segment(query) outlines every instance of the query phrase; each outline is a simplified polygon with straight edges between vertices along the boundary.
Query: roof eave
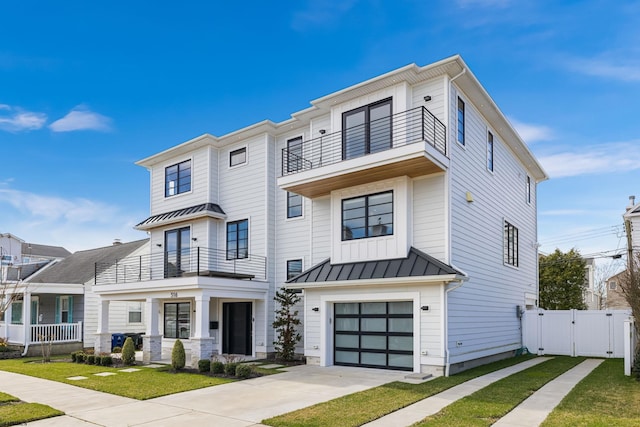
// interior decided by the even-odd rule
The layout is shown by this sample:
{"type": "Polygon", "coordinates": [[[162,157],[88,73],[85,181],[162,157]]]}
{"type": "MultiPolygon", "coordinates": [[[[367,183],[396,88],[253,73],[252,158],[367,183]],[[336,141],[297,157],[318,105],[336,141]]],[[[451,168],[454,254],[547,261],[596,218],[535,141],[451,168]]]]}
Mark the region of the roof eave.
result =
{"type": "Polygon", "coordinates": [[[335,281],[313,282],[301,282],[285,283],[284,287],[288,289],[308,289],[334,287],[363,286],[378,286],[408,284],[440,284],[454,282],[461,282],[469,279],[464,276],[456,274],[449,274],[447,275],[415,276],[396,277],[392,278],[366,279],[346,280],[335,281]]]}
{"type": "Polygon", "coordinates": [[[149,224],[138,225],[134,226],[134,229],[142,231],[148,231],[158,227],[187,221],[206,217],[223,220],[227,218],[226,214],[221,214],[208,211],[206,212],[199,212],[195,214],[181,216],[179,217],[171,218],[161,221],[154,222],[149,224]]]}

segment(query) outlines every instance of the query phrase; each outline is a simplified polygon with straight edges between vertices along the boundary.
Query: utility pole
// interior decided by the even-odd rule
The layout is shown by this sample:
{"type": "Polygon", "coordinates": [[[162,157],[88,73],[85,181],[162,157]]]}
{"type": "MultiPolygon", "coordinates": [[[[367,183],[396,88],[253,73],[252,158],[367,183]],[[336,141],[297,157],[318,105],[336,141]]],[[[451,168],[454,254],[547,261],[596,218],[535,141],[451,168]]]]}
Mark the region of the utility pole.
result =
{"type": "Polygon", "coordinates": [[[631,222],[629,219],[625,219],[625,228],[627,240],[627,247],[628,267],[629,271],[631,271],[633,264],[633,249],[631,229],[631,222]]]}

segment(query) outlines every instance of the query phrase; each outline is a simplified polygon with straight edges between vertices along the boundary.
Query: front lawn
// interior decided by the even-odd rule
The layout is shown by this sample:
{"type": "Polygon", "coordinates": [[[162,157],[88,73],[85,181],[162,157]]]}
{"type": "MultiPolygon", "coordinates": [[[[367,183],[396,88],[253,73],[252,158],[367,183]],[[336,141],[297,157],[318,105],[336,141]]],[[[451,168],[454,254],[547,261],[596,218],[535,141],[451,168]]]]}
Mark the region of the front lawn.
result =
{"type": "Polygon", "coordinates": [[[48,406],[36,403],[27,403],[23,402],[11,395],[4,393],[0,393],[0,427],[22,424],[29,422],[61,415],[65,414],[48,406]]]}
{"type": "Polygon", "coordinates": [[[607,359],[573,389],[546,419],[542,426],[548,427],[599,426],[606,427],[613,426],[628,427],[640,425],[640,383],[632,377],[624,376],[623,359],[607,359]]]}
{"type": "Polygon", "coordinates": [[[41,363],[40,359],[33,358],[29,359],[12,359],[0,361],[0,370],[22,374],[69,384],[98,391],[141,400],[222,384],[234,381],[233,379],[214,377],[189,373],[172,373],[169,367],[153,368],[147,368],[143,366],[133,366],[141,371],[127,373],[118,371],[130,367],[122,366],[116,368],[57,361],[49,363],[41,363]],[[93,375],[102,372],[112,372],[117,374],[105,377],[93,375]],[[83,376],[88,378],[81,380],[69,380],[68,377],[83,376]]]}

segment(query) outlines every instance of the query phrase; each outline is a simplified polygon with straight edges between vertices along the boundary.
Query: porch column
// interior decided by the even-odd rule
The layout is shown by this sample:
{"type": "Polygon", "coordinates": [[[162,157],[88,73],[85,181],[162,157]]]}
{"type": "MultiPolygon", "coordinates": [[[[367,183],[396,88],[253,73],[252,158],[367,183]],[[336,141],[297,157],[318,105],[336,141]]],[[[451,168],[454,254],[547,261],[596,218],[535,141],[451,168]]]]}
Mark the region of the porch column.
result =
{"type": "Polygon", "coordinates": [[[23,294],[23,305],[22,303],[23,311],[22,315],[23,325],[24,329],[25,343],[38,342],[38,337],[33,337],[31,334],[31,293],[26,290],[23,294]]]}
{"type": "Polygon", "coordinates": [[[8,305],[4,314],[4,331],[3,336],[7,341],[11,341],[12,336],[11,338],[9,335],[9,325],[11,324],[12,314],[12,304],[8,304],[8,305]]]}
{"type": "Polygon", "coordinates": [[[105,300],[101,298],[98,304],[98,324],[95,341],[94,349],[97,354],[104,353],[111,353],[111,335],[109,331],[109,300],[105,300]]]}
{"type": "Polygon", "coordinates": [[[143,363],[147,364],[161,359],[162,347],[162,338],[159,332],[159,323],[160,311],[158,298],[147,298],[146,301],[145,313],[146,329],[145,335],[143,335],[143,363]]]}
{"type": "Polygon", "coordinates": [[[198,361],[202,359],[210,359],[213,352],[213,339],[210,335],[209,330],[209,323],[210,315],[209,310],[210,300],[210,296],[199,295],[195,297],[195,326],[194,335],[191,339],[191,363],[192,367],[197,367],[198,361]]]}

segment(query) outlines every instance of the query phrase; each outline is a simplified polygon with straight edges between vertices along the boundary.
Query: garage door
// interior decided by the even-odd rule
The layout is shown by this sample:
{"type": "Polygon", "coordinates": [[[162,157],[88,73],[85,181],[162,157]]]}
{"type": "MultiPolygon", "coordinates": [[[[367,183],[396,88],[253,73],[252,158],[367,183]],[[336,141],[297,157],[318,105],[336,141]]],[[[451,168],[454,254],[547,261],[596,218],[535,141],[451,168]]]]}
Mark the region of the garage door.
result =
{"type": "Polygon", "coordinates": [[[395,302],[368,302],[336,303],[334,307],[335,316],[334,329],[334,364],[339,365],[406,370],[413,370],[413,303],[409,301],[399,301],[395,302]]]}

